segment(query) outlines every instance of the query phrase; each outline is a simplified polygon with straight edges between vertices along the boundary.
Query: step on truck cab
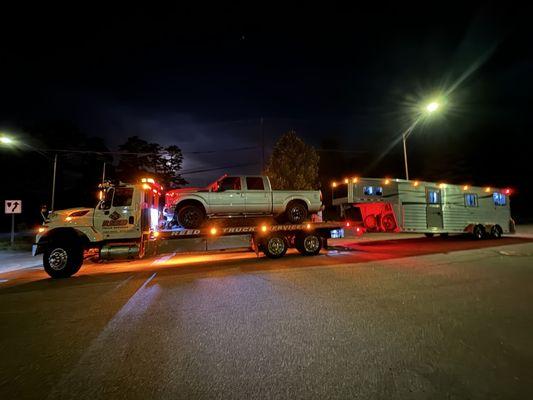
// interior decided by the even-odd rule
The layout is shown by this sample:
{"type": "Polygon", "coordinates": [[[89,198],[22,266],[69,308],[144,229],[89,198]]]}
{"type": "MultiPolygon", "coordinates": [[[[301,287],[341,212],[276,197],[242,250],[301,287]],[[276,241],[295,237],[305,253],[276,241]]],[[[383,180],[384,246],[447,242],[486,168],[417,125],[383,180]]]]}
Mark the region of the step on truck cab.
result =
{"type": "Polygon", "coordinates": [[[151,178],[143,178],[139,184],[102,184],[99,188],[97,205],[93,208],[84,207],[53,211],[47,217],[38,231],[33,248],[33,255],[43,254],[43,265],[46,272],[53,278],[69,277],[79,271],[85,258],[94,257],[102,260],[133,259],[169,252],[180,253],[184,252],[229,249],[248,249],[264,253],[267,257],[274,258],[282,257],[289,247],[295,247],[302,255],[317,255],[335,230],[335,236],[342,234],[342,224],[304,221],[298,224],[277,224],[265,219],[259,222],[230,227],[225,226],[220,222],[191,229],[182,228],[170,229],[160,229],[162,217],[160,217],[159,202],[164,189],[151,178]]]}

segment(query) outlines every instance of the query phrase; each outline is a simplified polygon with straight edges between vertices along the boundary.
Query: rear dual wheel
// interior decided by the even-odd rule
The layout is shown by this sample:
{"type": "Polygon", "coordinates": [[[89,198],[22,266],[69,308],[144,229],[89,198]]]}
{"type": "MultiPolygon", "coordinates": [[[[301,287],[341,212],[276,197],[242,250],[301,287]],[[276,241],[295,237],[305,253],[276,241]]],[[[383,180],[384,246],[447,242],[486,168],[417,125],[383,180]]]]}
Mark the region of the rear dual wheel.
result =
{"type": "Polygon", "coordinates": [[[288,249],[288,245],[287,241],[283,236],[279,235],[272,235],[267,237],[261,245],[262,250],[267,257],[273,259],[280,258],[284,256],[288,249]]]}
{"type": "Polygon", "coordinates": [[[301,235],[296,238],[295,245],[296,249],[303,255],[307,256],[311,256],[318,255],[323,245],[322,238],[318,235],[314,233],[310,233],[308,234],[301,235]]]}

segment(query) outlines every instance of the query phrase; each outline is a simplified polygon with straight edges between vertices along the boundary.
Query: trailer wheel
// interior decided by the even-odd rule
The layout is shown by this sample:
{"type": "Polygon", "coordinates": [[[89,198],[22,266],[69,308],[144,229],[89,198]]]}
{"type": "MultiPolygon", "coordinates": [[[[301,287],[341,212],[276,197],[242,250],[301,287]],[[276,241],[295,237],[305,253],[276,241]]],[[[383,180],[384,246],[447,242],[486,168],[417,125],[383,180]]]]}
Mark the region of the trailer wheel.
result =
{"type": "Polygon", "coordinates": [[[83,261],[83,250],[81,247],[74,244],[50,244],[46,249],[43,255],[43,266],[48,275],[53,278],[67,278],[78,272],[82,265],[83,261]]]}
{"type": "Polygon", "coordinates": [[[480,240],[484,238],[486,233],[485,228],[481,225],[476,225],[473,230],[473,235],[476,240],[480,240]]]}
{"type": "Polygon", "coordinates": [[[292,223],[297,224],[304,222],[308,215],[308,211],[306,205],[301,202],[297,201],[291,201],[287,206],[285,215],[288,221],[292,223]]]}
{"type": "Polygon", "coordinates": [[[192,205],[186,205],[178,210],[177,217],[179,224],[183,227],[187,229],[192,229],[199,228],[202,224],[205,218],[204,212],[198,206],[192,205]]]}
{"type": "Polygon", "coordinates": [[[264,243],[262,246],[264,254],[269,258],[281,258],[287,252],[288,246],[287,242],[283,236],[279,235],[272,235],[265,239],[264,243]]]}
{"type": "Polygon", "coordinates": [[[308,256],[314,256],[319,254],[323,246],[322,239],[320,236],[314,233],[308,233],[310,234],[304,234],[296,238],[295,248],[303,255],[308,256]]]}
{"type": "Polygon", "coordinates": [[[490,236],[495,239],[499,239],[501,238],[503,233],[502,228],[498,225],[494,225],[491,229],[490,236]]]}

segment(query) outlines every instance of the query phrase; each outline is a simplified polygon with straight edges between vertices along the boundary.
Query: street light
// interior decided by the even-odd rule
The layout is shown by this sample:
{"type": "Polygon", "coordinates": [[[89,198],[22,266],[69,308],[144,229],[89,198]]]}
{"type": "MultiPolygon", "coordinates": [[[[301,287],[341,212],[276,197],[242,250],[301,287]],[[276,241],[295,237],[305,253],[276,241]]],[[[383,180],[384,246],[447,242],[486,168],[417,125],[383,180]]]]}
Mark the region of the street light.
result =
{"type": "Polygon", "coordinates": [[[11,138],[7,136],[0,136],[0,143],[5,145],[9,145],[14,143],[14,140],[11,138]]]}
{"type": "MultiPolygon", "coordinates": [[[[51,209],[53,212],[55,204],[55,189],[56,185],[57,165],[57,160],[58,158],[57,153],[54,156],[53,174],[52,181],[51,209]]],[[[3,134],[0,137],[0,144],[5,145],[11,145],[17,142],[12,138],[3,134]]],[[[37,149],[25,143],[20,143],[25,146],[48,158],[46,155],[37,149]]]]}
{"type": "Polygon", "coordinates": [[[404,154],[405,172],[406,180],[409,180],[409,176],[407,154],[406,141],[414,129],[421,119],[430,115],[437,111],[441,106],[439,102],[435,100],[428,103],[422,108],[422,112],[407,130],[402,133],[403,149],[404,154]]]}

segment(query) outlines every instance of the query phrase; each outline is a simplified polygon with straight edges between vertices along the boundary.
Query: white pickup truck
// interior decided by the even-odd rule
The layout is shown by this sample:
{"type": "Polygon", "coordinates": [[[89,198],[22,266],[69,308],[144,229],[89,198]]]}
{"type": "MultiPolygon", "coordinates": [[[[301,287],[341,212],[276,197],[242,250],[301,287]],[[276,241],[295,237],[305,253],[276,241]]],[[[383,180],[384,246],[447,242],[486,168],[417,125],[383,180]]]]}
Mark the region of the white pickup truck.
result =
{"type": "Polygon", "coordinates": [[[267,176],[229,176],[225,175],[205,188],[186,188],[167,191],[164,214],[167,219],[176,221],[185,228],[191,229],[200,227],[207,218],[242,217],[269,216],[286,219],[292,223],[301,223],[311,214],[322,209],[322,193],[318,190],[272,190],[270,182],[267,176]]]}

